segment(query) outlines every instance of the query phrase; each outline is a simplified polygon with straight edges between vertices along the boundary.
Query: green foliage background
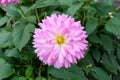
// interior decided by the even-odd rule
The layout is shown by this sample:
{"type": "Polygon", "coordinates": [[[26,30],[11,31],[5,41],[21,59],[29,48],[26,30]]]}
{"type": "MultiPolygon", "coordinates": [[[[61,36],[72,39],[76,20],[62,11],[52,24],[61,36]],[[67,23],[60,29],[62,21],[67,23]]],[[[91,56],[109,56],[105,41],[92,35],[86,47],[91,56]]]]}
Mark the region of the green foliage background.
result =
{"type": "Polygon", "coordinates": [[[104,0],[104,2],[95,2],[92,0],[21,0],[19,4],[15,4],[9,5],[6,7],[1,6],[0,9],[0,80],[120,80],[120,15],[119,11],[120,7],[115,8],[113,5],[113,0],[104,0]],[[54,13],[59,14],[65,13],[75,18],[76,21],[80,20],[82,24],[87,32],[89,45],[84,58],[78,61],[78,64],[74,64],[71,68],[65,69],[67,68],[55,69],[54,67],[45,65],[40,61],[34,52],[34,49],[32,43],[32,37],[35,27],[39,27],[37,24],[43,19],[52,14],[54,13]],[[110,17],[110,12],[112,12],[112,14],[113,18],[110,17]]]}

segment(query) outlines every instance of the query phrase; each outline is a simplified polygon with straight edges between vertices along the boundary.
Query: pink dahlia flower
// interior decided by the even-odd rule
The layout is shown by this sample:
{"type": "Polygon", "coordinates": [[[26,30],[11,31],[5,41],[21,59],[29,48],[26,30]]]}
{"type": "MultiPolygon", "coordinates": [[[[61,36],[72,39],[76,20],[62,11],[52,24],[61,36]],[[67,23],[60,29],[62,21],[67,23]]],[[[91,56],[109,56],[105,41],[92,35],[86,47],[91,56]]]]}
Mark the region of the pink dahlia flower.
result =
{"type": "Polygon", "coordinates": [[[55,69],[56,68],[66,67],[67,68],[71,66],[71,64],[77,63],[77,60],[83,58],[84,56],[85,51],[87,48],[87,39],[86,41],[87,36],[85,31],[84,30],[83,31],[84,27],[82,27],[80,21],[76,22],[75,22],[74,18],[68,17],[68,15],[63,14],[58,16],[55,14],[50,15],[52,16],[45,18],[47,19],[42,20],[42,23],[38,23],[38,25],[43,29],[35,29],[34,36],[33,45],[34,43],[34,48],[36,48],[35,52],[41,61],[42,61],[46,64],[50,65],[54,65],[55,69]]]}
{"type": "Polygon", "coordinates": [[[14,4],[19,2],[19,0],[0,0],[0,5],[7,6],[9,4],[14,4]]]}

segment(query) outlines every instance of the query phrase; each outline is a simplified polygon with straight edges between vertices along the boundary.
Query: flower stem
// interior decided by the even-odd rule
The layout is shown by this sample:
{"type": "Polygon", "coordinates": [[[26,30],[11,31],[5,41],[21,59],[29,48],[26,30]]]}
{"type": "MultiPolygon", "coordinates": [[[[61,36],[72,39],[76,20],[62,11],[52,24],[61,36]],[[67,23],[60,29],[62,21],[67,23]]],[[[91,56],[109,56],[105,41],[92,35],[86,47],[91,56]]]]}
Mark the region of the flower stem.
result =
{"type": "Polygon", "coordinates": [[[22,14],[23,14],[24,18],[26,17],[26,16],[23,10],[22,9],[20,4],[17,4],[18,7],[22,14]]]}
{"type": "Polygon", "coordinates": [[[82,25],[86,24],[85,23],[85,13],[87,12],[83,11],[83,14],[82,25]]]}
{"type": "Polygon", "coordinates": [[[41,78],[41,75],[43,63],[41,61],[39,69],[38,73],[39,72],[38,74],[41,78]]]}
{"type": "Polygon", "coordinates": [[[37,9],[35,9],[35,14],[38,22],[40,22],[40,21],[37,9]]]}
{"type": "Polygon", "coordinates": [[[47,68],[47,80],[51,80],[48,72],[48,65],[47,68]]]}

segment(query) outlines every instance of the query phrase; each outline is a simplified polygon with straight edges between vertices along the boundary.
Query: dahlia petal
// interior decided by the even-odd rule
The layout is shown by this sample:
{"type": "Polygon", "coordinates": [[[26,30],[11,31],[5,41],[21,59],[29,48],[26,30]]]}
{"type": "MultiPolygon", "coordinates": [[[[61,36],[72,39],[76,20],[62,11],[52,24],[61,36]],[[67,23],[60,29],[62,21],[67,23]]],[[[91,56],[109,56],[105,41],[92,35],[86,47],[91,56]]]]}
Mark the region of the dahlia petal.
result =
{"type": "Polygon", "coordinates": [[[52,14],[51,16],[55,23],[57,20],[57,15],[56,14],[52,14]]]}
{"type": "Polygon", "coordinates": [[[1,4],[3,4],[7,2],[6,0],[1,0],[1,4]]]}
{"type": "Polygon", "coordinates": [[[52,14],[49,18],[49,16],[45,17],[47,18],[41,21],[43,22],[37,24],[43,29],[35,29],[35,31],[33,37],[33,47],[35,48],[35,52],[41,61],[46,64],[50,66],[50,65],[54,65],[55,68],[59,68],[63,67],[67,68],[71,66],[71,64],[73,64],[77,63],[77,60],[83,58],[84,58],[85,51],[87,48],[87,43],[88,43],[86,39],[88,36],[87,37],[85,30],[84,32],[84,28],[81,24],[80,21],[75,22],[74,18],[70,17],[67,16],[69,15],[64,14],[60,15],[52,14]]]}
{"type": "Polygon", "coordinates": [[[56,60],[52,58],[52,55],[49,55],[47,61],[46,62],[49,66],[53,64],[55,61],[56,60]]]}
{"type": "Polygon", "coordinates": [[[73,56],[77,55],[75,54],[77,53],[73,50],[69,50],[69,53],[73,56]]]}
{"type": "Polygon", "coordinates": [[[84,57],[83,54],[78,53],[77,55],[76,53],[76,57],[79,59],[83,58],[84,57]]]}
{"type": "Polygon", "coordinates": [[[58,52],[57,51],[53,51],[55,52],[51,52],[53,53],[49,55],[53,56],[52,57],[52,59],[56,60],[58,56],[58,52]]]}
{"type": "Polygon", "coordinates": [[[64,67],[66,67],[66,68],[70,67],[70,63],[66,60],[65,59],[64,67]]]}
{"type": "Polygon", "coordinates": [[[73,62],[72,57],[70,54],[66,56],[66,58],[71,64],[73,62]]]}
{"type": "Polygon", "coordinates": [[[63,65],[64,59],[63,55],[61,54],[63,53],[59,54],[59,56],[57,62],[62,65],[63,65]]]}
{"type": "Polygon", "coordinates": [[[33,52],[38,53],[42,50],[39,48],[38,48],[33,52]]]}
{"type": "Polygon", "coordinates": [[[73,63],[77,63],[77,59],[75,57],[71,57],[73,58],[73,63]]]}
{"type": "Polygon", "coordinates": [[[47,56],[48,54],[48,53],[45,49],[41,49],[39,53],[36,55],[41,56],[47,56]]]}
{"type": "Polygon", "coordinates": [[[14,4],[19,3],[19,0],[1,0],[0,3],[0,5],[7,6],[9,4],[14,4]]]}
{"type": "Polygon", "coordinates": [[[67,51],[63,48],[61,48],[61,52],[64,57],[67,55],[67,51]]]}

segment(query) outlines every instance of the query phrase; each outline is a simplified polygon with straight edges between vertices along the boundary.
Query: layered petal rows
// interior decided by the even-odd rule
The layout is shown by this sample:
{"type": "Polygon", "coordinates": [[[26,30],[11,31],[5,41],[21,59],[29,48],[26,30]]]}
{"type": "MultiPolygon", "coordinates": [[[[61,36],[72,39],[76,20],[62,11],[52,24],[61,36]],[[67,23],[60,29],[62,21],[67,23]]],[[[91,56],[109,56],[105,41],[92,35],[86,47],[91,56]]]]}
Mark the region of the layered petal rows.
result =
{"type": "Polygon", "coordinates": [[[0,0],[0,5],[7,6],[9,4],[14,4],[19,2],[19,0],[0,0]]]}
{"type": "Polygon", "coordinates": [[[71,64],[73,64],[77,63],[77,60],[83,58],[84,56],[85,51],[87,48],[87,43],[88,43],[86,39],[87,37],[85,30],[84,32],[84,28],[81,24],[80,21],[75,22],[74,18],[67,16],[69,15],[64,14],[60,15],[52,14],[49,18],[49,15],[46,19],[42,20],[42,23],[38,23],[38,25],[43,29],[37,28],[36,27],[33,38],[33,44],[35,49],[35,53],[37,53],[37,55],[41,61],[42,61],[46,64],[50,65],[54,65],[55,69],[56,68],[66,67],[67,68],[71,66],[71,64]]]}

